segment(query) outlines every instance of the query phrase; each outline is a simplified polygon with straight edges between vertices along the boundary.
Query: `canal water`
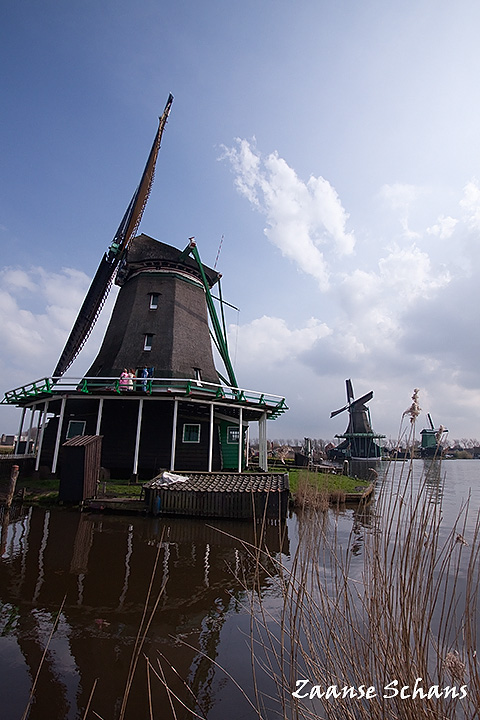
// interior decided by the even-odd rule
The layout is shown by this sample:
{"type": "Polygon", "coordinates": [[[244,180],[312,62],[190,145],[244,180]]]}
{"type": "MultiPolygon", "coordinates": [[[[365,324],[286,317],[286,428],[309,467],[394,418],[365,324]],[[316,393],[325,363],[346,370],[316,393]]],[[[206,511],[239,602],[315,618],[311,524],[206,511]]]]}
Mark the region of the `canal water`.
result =
{"type": "MultiPolygon", "coordinates": [[[[259,717],[251,704],[256,697],[252,671],[251,619],[250,606],[253,588],[262,598],[264,607],[274,614],[281,604],[276,562],[289,569],[299,540],[299,518],[293,513],[284,525],[270,525],[263,531],[247,522],[138,517],[88,514],[64,509],[36,508],[24,508],[2,528],[0,572],[0,674],[1,718],[22,718],[28,705],[30,720],[174,718],[193,718],[187,707],[208,720],[241,720],[259,717]],[[260,565],[255,561],[258,547],[264,551],[260,565]],[[130,677],[132,681],[127,701],[125,691],[130,677]]],[[[444,461],[441,468],[429,470],[428,501],[442,507],[442,533],[448,534],[467,500],[471,509],[461,531],[467,543],[473,536],[476,514],[480,506],[480,464],[473,460],[444,461]]],[[[365,537],[379,525],[375,509],[380,493],[400,482],[408,463],[390,465],[386,479],[381,471],[371,511],[362,515],[353,507],[329,509],[326,522],[338,545],[350,554],[351,571],[361,573],[365,537]]],[[[274,700],[269,710],[268,697],[276,695],[275,683],[259,666],[255,675],[266,707],[265,717],[277,717],[274,700]]],[[[424,461],[413,461],[412,488],[425,475],[424,461]]]]}

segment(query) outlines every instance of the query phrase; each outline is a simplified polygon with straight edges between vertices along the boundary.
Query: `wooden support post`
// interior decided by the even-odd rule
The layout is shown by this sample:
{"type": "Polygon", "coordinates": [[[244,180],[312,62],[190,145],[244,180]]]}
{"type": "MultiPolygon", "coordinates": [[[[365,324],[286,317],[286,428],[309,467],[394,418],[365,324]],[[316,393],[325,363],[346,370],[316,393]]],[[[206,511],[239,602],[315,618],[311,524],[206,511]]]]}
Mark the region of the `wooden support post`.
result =
{"type": "Polygon", "coordinates": [[[266,413],[263,413],[259,420],[259,466],[260,470],[266,471],[268,470],[267,439],[266,425],[267,417],[266,413]]]}
{"type": "Polygon", "coordinates": [[[12,465],[9,485],[6,500],[6,507],[8,510],[11,506],[15,492],[17,479],[18,479],[19,469],[19,465],[12,465]]]}
{"type": "Polygon", "coordinates": [[[99,398],[99,403],[97,417],[96,431],[96,435],[100,435],[101,423],[102,419],[103,407],[104,398],[99,398]]]}
{"type": "Polygon", "coordinates": [[[243,446],[243,409],[244,408],[240,407],[239,412],[239,439],[238,462],[238,472],[241,473],[242,471],[243,446]]]}
{"type": "Polygon", "coordinates": [[[210,405],[210,414],[209,437],[209,443],[208,466],[208,472],[212,471],[213,448],[214,428],[214,406],[212,402],[210,405]]]}
{"type": "Polygon", "coordinates": [[[140,398],[139,402],[137,420],[137,425],[134,458],[133,471],[131,481],[136,482],[138,478],[138,465],[139,453],[140,441],[141,429],[143,413],[143,407],[144,399],[140,398]]]}
{"type": "Polygon", "coordinates": [[[16,455],[18,454],[19,446],[21,439],[21,435],[23,431],[23,425],[26,411],[26,407],[24,407],[22,411],[20,424],[19,428],[16,442],[14,448],[14,454],[16,455]]]}
{"type": "Polygon", "coordinates": [[[56,473],[58,458],[62,432],[63,421],[65,412],[66,402],[67,399],[65,395],[62,399],[61,408],[58,425],[55,444],[54,453],[51,471],[53,475],[56,473]]]}
{"type": "Polygon", "coordinates": [[[31,407],[31,414],[29,428],[27,436],[26,447],[25,454],[30,454],[30,447],[31,437],[36,406],[35,405],[31,407]]]}
{"type": "Polygon", "coordinates": [[[47,420],[47,415],[49,402],[48,399],[45,403],[43,411],[39,442],[38,443],[36,464],[35,467],[35,472],[38,472],[40,464],[42,447],[43,443],[44,433],[47,420]]]}
{"type": "Polygon", "coordinates": [[[170,471],[174,472],[175,464],[176,440],[177,423],[178,415],[178,401],[179,400],[175,399],[174,404],[173,418],[172,427],[171,452],[170,471]]]}

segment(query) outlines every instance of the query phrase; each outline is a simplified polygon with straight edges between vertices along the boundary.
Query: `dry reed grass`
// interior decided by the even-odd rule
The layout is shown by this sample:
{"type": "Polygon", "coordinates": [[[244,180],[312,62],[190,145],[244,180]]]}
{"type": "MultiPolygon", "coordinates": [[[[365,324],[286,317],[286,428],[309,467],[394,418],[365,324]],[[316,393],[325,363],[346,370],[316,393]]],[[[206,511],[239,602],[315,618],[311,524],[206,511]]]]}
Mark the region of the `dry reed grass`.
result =
{"type": "Polygon", "coordinates": [[[275,696],[258,701],[258,717],[308,719],[319,718],[359,720],[479,718],[480,684],[476,654],[476,631],[480,521],[477,516],[469,545],[464,540],[468,506],[463,507],[452,530],[443,538],[441,504],[431,503],[429,477],[423,477],[418,488],[413,485],[412,464],[401,464],[400,477],[391,477],[376,508],[376,530],[366,534],[361,573],[351,564],[352,554],[340,545],[334,529],[328,527],[327,515],[312,506],[298,515],[299,543],[290,567],[278,562],[274,578],[283,599],[281,612],[272,614],[263,600],[260,586],[251,591],[252,644],[257,688],[262,686],[262,675],[275,684],[275,696]],[[357,690],[357,698],[348,690],[345,697],[322,699],[315,696],[333,686],[330,696],[346,687],[357,690]],[[370,699],[358,697],[361,686],[376,688],[370,699]],[[308,680],[298,698],[291,696],[301,679],[308,680]],[[308,696],[313,686],[319,686],[312,699],[308,696]]]}
{"type": "Polygon", "coordinates": [[[318,511],[324,511],[328,510],[330,502],[330,494],[327,488],[317,487],[312,483],[308,472],[300,472],[298,480],[298,485],[294,500],[294,507],[298,510],[304,510],[308,508],[312,508],[318,511]]]}

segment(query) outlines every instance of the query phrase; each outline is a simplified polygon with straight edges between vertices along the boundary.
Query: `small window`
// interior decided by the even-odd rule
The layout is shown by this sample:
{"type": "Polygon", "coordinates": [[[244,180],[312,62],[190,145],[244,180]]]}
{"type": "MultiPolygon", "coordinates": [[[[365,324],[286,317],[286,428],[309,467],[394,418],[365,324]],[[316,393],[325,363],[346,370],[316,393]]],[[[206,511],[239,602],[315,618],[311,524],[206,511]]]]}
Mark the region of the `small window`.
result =
{"type": "Polygon", "coordinates": [[[68,424],[66,436],[67,440],[77,436],[83,436],[85,432],[86,422],[87,421],[70,420],[68,424]]]}
{"type": "Polygon", "coordinates": [[[193,368],[194,374],[194,379],[198,381],[200,381],[202,380],[201,373],[201,369],[199,368],[193,368]]]}
{"type": "Polygon", "coordinates": [[[227,429],[227,443],[234,444],[232,443],[238,444],[239,442],[240,435],[240,431],[238,426],[228,426],[227,429]]]}
{"type": "Polygon", "coordinates": [[[183,443],[200,443],[200,424],[184,424],[183,429],[183,443]]]}
{"type": "Polygon", "coordinates": [[[145,334],[144,339],[144,350],[149,351],[152,349],[153,335],[154,334],[145,334]]]}
{"type": "Polygon", "coordinates": [[[159,294],[157,293],[150,293],[150,303],[149,308],[153,310],[158,308],[158,302],[159,294]]]}

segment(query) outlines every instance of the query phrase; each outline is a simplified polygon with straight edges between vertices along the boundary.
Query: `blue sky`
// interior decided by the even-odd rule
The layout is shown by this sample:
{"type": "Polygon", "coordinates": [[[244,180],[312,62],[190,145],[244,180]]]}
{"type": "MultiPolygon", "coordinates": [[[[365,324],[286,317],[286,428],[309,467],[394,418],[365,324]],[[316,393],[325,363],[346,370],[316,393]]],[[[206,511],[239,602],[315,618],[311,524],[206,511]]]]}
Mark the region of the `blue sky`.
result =
{"type": "MultiPolygon", "coordinates": [[[[414,388],[420,388],[420,405],[450,430],[450,438],[480,438],[479,328],[477,323],[480,219],[479,47],[480,5],[474,1],[410,0],[400,3],[306,0],[206,1],[202,3],[171,1],[20,0],[2,3],[0,14],[2,103],[0,197],[0,305],[3,339],[0,349],[1,392],[52,372],[99,259],[109,244],[138,181],[169,91],[176,96],[159,155],[155,183],[140,230],[179,248],[194,234],[204,263],[213,265],[223,236],[218,268],[223,274],[223,296],[241,311],[229,311],[230,347],[240,385],[285,396],[291,411],[268,427],[270,438],[330,437],[345,430],[345,416],[329,419],[330,412],[344,404],[344,380],[351,377],[357,394],[375,390],[370,405],[374,429],[394,439],[414,388]]],[[[70,373],[82,375],[95,355],[108,318],[108,309],[70,373]]],[[[15,432],[20,413],[0,407],[0,432],[15,432]]]]}

